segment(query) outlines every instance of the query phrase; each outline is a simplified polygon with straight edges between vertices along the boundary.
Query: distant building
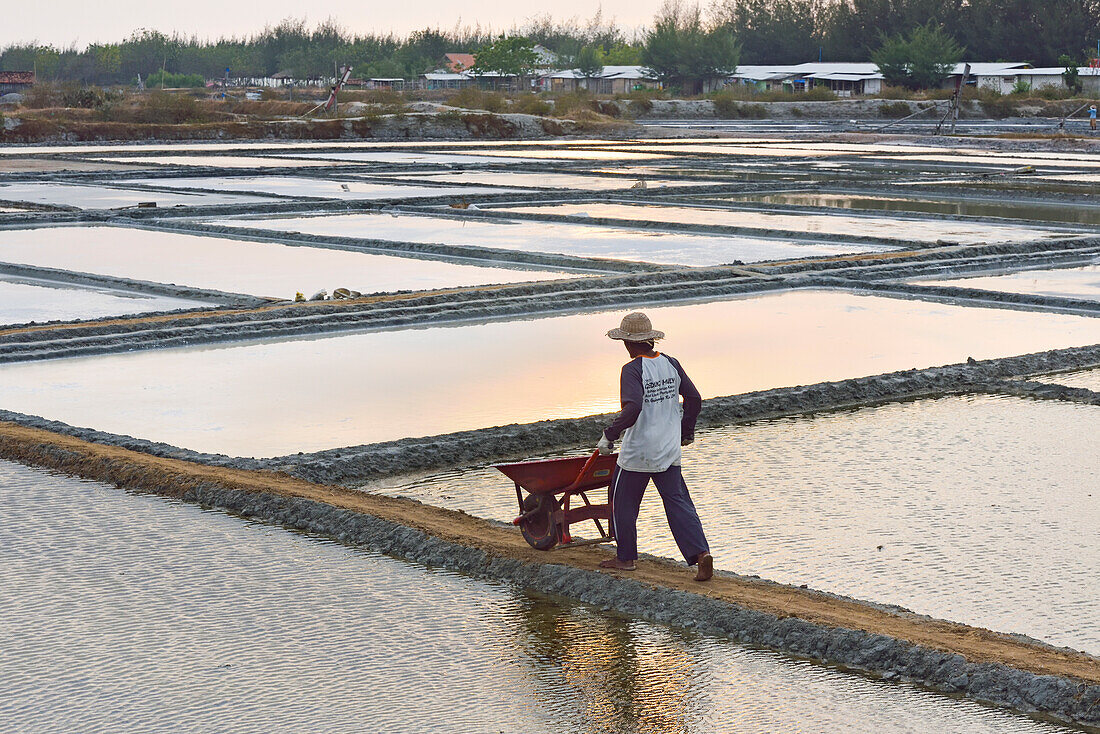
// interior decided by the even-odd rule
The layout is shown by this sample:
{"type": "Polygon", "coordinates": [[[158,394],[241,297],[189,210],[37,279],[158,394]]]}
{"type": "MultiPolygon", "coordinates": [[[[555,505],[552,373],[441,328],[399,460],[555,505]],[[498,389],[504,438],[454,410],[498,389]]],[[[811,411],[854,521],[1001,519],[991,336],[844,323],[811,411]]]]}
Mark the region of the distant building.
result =
{"type": "Polygon", "coordinates": [[[793,92],[804,92],[816,87],[825,87],[842,97],[876,94],[881,91],[884,79],[874,63],[833,63],[811,62],[794,65],[770,65],[738,66],[736,71],[729,79],[730,83],[753,87],[759,91],[775,90],[793,92]]]}
{"type": "Polygon", "coordinates": [[[446,53],[442,62],[440,70],[452,73],[461,73],[473,68],[476,62],[475,55],[468,53],[446,53]]]}
{"type": "Polygon", "coordinates": [[[589,79],[584,77],[578,70],[574,69],[550,73],[540,78],[540,90],[556,92],[570,92],[579,89],[588,89],[597,94],[623,94],[634,90],[660,88],[660,82],[643,66],[616,65],[603,67],[598,75],[589,79]]]}
{"type": "Polygon", "coordinates": [[[0,95],[11,93],[22,93],[35,84],[36,80],[35,71],[0,71],[0,95]]]}

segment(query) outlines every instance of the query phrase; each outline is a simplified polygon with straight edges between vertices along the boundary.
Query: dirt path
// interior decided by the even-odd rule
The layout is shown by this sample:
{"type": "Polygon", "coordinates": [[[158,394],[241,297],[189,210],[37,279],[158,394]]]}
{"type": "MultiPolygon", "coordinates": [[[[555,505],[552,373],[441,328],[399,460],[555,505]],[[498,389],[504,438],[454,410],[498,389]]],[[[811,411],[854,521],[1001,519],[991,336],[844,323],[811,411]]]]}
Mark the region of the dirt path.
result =
{"type": "MultiPolygon", "coordinates": [[[[562,564],[590,570],[610,552],[607,548],[584,547],[546,553],[532,550],[515,530],[496,526],[482,519],[401,499],[367,494],[338,487],[310,483],[281,473],[238,470],[152,456],[117,447],[101,445],[37,429],[0,421],[0,457],[131,488],[177,497],[196,487],[212,485],[229,489],[308,499],[365,514],[416,529],[449,542],[483,550],[491,556],[542,564],[562,564]]],[[[707,585],[696,584],[683,566],[672,563],[646,561],[630,577],[648,585],[691,592],[784,618],[793,617],[827,627],[857,630],[886,635],[937,650],[960,654],[972,663],[1002,663],[1023,671],[1067,677],[1093,684],[1100,683],[1100,658],[1015,639],[992,631],[949,622],[923,619],[806,590],[745,579],[717,577],[707,585]]]]}

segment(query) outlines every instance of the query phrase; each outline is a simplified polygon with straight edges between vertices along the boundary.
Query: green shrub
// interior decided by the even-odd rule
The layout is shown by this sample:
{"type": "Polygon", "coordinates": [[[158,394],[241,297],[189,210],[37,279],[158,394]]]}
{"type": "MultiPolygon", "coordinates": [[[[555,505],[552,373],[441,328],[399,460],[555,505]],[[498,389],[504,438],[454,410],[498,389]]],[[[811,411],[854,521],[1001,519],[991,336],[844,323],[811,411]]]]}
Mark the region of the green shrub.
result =
{"type": "Polygon", "coordinates": [[[908,103],[903,101],[897,101],[883,104],[879,106],[879,116],[887,118],[899,119],[911,115],[913,111],[908,103]]]}
{"type": "Polygon", "coordinates": [[[522,95],[513,102],[512,110],[517,112],[539,116],[548,116],[553,110],[553,105],[536,95],[530,94],[522,95]]]}
{"type": "Polygon", "coordinates": [[[728,95],[720,92],[714,96],[713,101],[715,108],[715,116],[726,119],[764,119],[767,115],[765,106],[758,104],[745,104],[739,103],[734,95],[728,95]]]}
{"type": "Polygon", "coordinates": [[[157,88],[200,88],[205,86],[205,78],[200,74],[189,74],[168,72],[161,70],[157,70],[149,75],[145,82],[146,88],[150,89],[157,88]]]}
{"type": "Polygon", "coordinates": [[[495,92],[488,92],[475,87],[466,87],[448,99],[448,104],[466,109],[487,111],[496,113],[503,112],[506,106],[506,100],[502,94],[495,92]]]}
{"type": "Polygon", "coordinates": [[[793,117],[800,118],[804,116],[803,111],[798,107],[791,107],[790,112],[793,117]]]}

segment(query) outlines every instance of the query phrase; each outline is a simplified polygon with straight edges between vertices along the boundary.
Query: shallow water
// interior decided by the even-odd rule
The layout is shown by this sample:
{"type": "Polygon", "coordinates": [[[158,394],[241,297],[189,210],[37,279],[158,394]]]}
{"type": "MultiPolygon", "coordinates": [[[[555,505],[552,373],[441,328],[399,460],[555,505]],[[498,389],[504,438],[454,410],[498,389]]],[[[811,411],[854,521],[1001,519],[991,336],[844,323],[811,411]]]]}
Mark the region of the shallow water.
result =
{"type": "Polygon", "coordinates": [[[727,236],[714,236],[568,223],[515,220],[434,217],[408,214],[394,215],[383,213],[290,218],[218,220],[219,224],[325,236],[357,237],[404,242],[432,243],[625,260],[674,265],[703,266],[726,264],[736,261],[752,262],[883,251],[890,247],[828,243],[801,243],[788,240],[727,236]]]}
{"type": "Polygon", "coordinates": [[[132,180],[128,183],[182,189],[219,189],[224,191],[349,200],[370,199],[411,198],[499,193],[503,189],[480,186],[461,187],[457,186],[442,186],[438,187],[321,179],[292,176],[256,176],[252,177],[234,177],[160,178],[132,180]]]}
{"type": "Polygon", "coordinates": [[[207,308],[211,304],[185,299],[84,286],[56,281],[18,277],[0,274],[0,324],[6,325],[57,320],[65,321],[127,315],[190,308],[207,308]]]}
{"type": "Polygon", "coordinates": [[[1072,223],[1100,224],[1100,208],[1078,204],[1063,205],[946,199],[923,199],[882,196],[863,196],[847,194],[812,193],[790,192],[770,194],[739,195],[731,198],[741,201],[816,207],[830,207],[861,210],[916,212],[964,216],[1010,218],[1072,223]]]}
{"type": "MultiPolygon", "coordinates": [[[[617,177],[549,172],[537,173],[518,171],[474,171],[465,170],[442,173],[409,173],[389,174],[411,182],[432,181],[444,183],[460,183],[481,185],[561,189],[600,190],[628,189],[634,186],[639,180],[626,177],[617,177]]],[[[666,187],[704,185],[706,181],[661,179],[655,180],[645,177],[647,188],[662,188],[666,187]]]]}
{"type": "MultiPolygon", "coordinates": [[[[0,366],[0,407],[197,450],[248,456],[271,456],[554,418],[576,417],[619,409],[618,374],[626,354],[604,334],[621,320],[622,311],[573,314],[546,318],[147,351],[0,366]]],[[[795,291],[706,303],[646,308],[656,327],[670,335],[661,347],[680,358],[705,397],[920,368],[1100,342],[1100,318],[971,307],[826,291],[795,291]]]]}
{"type": "Polygon", "coordinates": [[[289,300],[299,291],[307,297],[319,290],[345,287],[365,293],[428,289],[577,277],[559,272],[497,268],[339,250],[120,227],[85,226],[0,231],[0,261],[34,265],[289,300]]]}
{"type": "Polygon", "coordinates": [[[1041,270],[1031,270],[1006,274],[931,281],[923,280],[913,280],[914,285],[927,285],[950,286],[1016,293],[1091,300],[1100,300],[1100,263],[1082,267],[1041,270]]]}
{"type": "Polygon", "coordinates": [[[780,214],[734,209],[587,202],[572,204],[526,205],[506,208],[510,212],[597,217],[639,221],[746,227],[756,229],[774,229],[811,234],[823,233],[844,236],[874,236],[892,239],[936,242],[943,239],[966,244],[1007,241],[1025,241],[1063,235],[1037,228],[950,221],[917,221],[868,216],[855,217],[827,214],[780,214]]]}
{"type": "Polygon", "coordinates": [[[0,607],[0,716],[6,729],[27,733],[64,731],[315,732],[419,732],[443,729],[449,732],[596,731],[608,733],[853,731],[858,732],[1055,732],[1059,727],[902,685],[872,680],[771,653],[600,612],[577,604],[529,595],[509,587],[416,566],[324,540],[150,496],[130,495],[106,485],[63,477],[0,462],[0,496],[7,520],[0,525],[0,580],[6,592],[0,607]]]}
{"type": "Polygon", "coordinates": [[[1036,381],[1064,385],[1072,387],[1085,388],[1100,393],[1100,369],[1091,369],[1027,378],[1036,381]]]}
{"type": "MultiPolygon", "coordinates": [[[[684,454],[684,473],[720,568],[910,608],[917,612],[1042,639],[1100,655],[1100,581],[1094,572],[1100,560],[1096,529],[1100,524],[1100,482],[1093,460],[1100,448],[1100,407],[982,396],[929,400],[705,430],[684,454]]],[[[386,488],[382,491],[509,522],[517,513],[511,483],[493,468],[449,472],[386,488]]],[[[649,488],[639,524],[640,551],[678,558],[656,491],[649,488]]],[[[580,532],[591,537],[595,529],[588,524],[580,532]]]]}
{"type": "Polygon", "coordinates": [[[328,167],[340,165],[339,161],[293,159],[287,158],[274,158],[265,156],[199,155],[162,155],[152,156],[104,157],[89,159],[94,161],[134,164],[144,164],[160,166],[206,166],[220,168],[309,167],[328,167]]]}
{"type": "Polygon", "coordinates": [[[216,204],[241,204],[272,201],[268,198],[234,194],[194,193],[173,193],[142,191],[119,188],[109,188],[100,184],[88,185],[49,183],[0,183],[0,199],[52,205],[74,206],[84,209],[105,209],[135,206],[143,202],[156,202],[158,207],[197,206],[216,204]]]}

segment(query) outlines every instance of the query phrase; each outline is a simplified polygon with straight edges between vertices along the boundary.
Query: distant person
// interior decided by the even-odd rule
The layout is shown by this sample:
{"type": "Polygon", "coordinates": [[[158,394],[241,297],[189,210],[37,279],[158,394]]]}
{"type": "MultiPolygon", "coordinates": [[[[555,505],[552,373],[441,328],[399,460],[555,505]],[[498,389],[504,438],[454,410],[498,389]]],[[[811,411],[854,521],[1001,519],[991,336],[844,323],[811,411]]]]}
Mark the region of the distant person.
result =
{"type": "Polygon", "coordinates": [[[1097,107],[1094,103],[1089,109],[1090,129],[1094,131],[1097,129],[1097,107]]]}
{"type": "Polygon", "coordinates": [[[631,313],[623,318],[620,327],[606,333],[611,339],[623,341],[631,359],[621,370],[621,413],[603,433],[598,443],[600,453],[609,454],[621,434],[622,442],[610,491],[613,508],[611,524],[616,543],[616,558],[601,562],[599,567],[633,571],[637,557],[637,519],[643,494],[652,479],[662,499],[670,528],[681,553],[690,566],[697,566],[696,581],[707,581],[713,576],[713,560],[699,517],[681,473],[681,446],[691,444],[702,400],[699,393],[676,359],[654,351],[655,341],[664,337],[664,333],[653,329],[649,318],[641,313],[631,313]],[[681,408],[679,396],[685,398],[681,408]]]}

